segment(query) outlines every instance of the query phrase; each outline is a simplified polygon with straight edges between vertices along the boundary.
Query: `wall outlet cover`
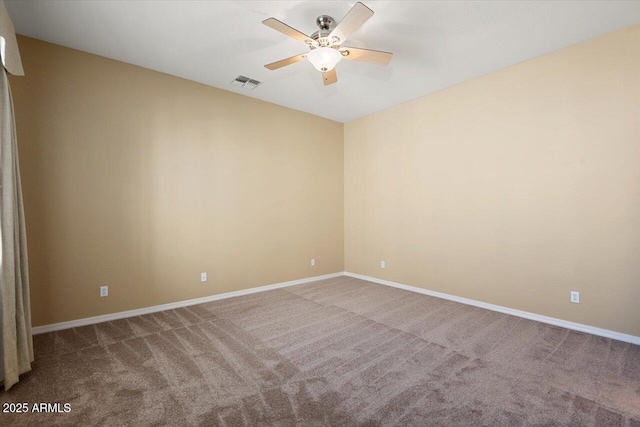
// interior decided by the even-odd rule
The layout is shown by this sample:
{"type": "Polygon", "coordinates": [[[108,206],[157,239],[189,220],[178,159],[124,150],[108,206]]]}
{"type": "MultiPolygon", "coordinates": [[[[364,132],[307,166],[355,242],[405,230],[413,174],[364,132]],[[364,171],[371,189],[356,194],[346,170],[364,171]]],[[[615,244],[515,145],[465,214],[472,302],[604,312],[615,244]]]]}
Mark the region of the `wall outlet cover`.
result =
{"type": "Polygon", "coordinates": [[[100,289],[100,297],[107,297],[108,295],[108,286],[101,286],[100,289]]]}
{"type": "Polygon", "coordinates": [[[580,301],[580,297],[579,292],[575,291],[571,291],[570,296],[570,301],[573,303],[579,303],[580,301]]]}

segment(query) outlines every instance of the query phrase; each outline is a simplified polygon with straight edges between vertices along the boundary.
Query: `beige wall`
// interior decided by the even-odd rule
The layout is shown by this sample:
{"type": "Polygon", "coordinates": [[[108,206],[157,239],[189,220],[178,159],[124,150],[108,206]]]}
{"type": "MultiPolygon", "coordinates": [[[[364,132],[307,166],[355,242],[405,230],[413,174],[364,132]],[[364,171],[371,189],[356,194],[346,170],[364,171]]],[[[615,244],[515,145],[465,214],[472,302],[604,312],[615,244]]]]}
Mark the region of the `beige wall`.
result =
{"type": "Polygon", "coordinates": [[[639,25],[465,83],[344,125],[334,122],[145,69],[23,37],[19,41],[27,76],[11,79],[15,103],[29,242],[34,326],[199,297],[344,270],[367,275],[640,336],[640,50],[639,25]],[[581,291],[581,304],[569,304],[569,290],[581,291]],[[98,298],[99,285],[110,285],[110,297],[98,298]],[[201,271],[208,271],[209,282],[199,282],[201,271]]]}
{"type": "Polygon", "coordinates": [[[345,124],[345,270],[353,272],[640,336],[640,25],[496,72],[353,122],[345,124]],[[570,290],[581,292],[581,304],[569,303],[570,290]],[[382,259],[388,264],[384,270],[379,267],[382,259]]]}
{"type": "Polygon", "coordinates": [[[343,270],[343,125],[306,114],[156,72],[20,36],[19,43],[27,77],[11,78],[15,105],[29,245],[33,322],[35,326],[238,290],[343,270]],[[110,297],[99,299],[99,285],[109,285],[110,297]],[[209,272],[209,282],[200,283],[200,272],[209,272]],[[312,257],[317,259],[316,267],[309,266],[312,257]]]}

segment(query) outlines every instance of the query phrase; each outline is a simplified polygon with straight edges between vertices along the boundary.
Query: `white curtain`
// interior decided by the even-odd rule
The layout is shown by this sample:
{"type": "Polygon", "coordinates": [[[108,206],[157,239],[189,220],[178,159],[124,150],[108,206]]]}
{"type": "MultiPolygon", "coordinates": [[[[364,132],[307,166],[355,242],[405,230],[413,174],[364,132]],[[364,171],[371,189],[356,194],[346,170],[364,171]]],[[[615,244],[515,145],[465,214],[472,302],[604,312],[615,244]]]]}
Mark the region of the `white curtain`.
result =
{"type": "Polygon", "coordinates": [[[26,237],[13,106],[7,73],[24,76],[13,25],[4,5],[4,1],[0,0],[0,53],[3,67],[0,67],[0,311],[1,332],[0,347],[0,356],[2,360],[0,367],[0,377],[6,390],[19,381],[19,375],[30,370],[33,359],[26,237]]]}

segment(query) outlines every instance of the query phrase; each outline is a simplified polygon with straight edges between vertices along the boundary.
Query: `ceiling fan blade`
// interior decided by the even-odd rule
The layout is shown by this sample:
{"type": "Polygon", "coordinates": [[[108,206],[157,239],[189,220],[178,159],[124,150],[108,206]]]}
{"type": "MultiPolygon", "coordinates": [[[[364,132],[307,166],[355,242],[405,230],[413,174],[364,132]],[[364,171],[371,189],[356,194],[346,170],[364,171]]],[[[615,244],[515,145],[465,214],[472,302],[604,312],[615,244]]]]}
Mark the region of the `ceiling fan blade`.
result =
{"type": "Polygon", "coordinates": [[[367,62],[385,66],[388,65],[393,56],[393,53],[385,52],[381,51],[358,48],[349,47],[345,47],[340,49],[341,52],[347,51],[349,53],[345,55],[343,52],[343,58],[347,59],[367,62]]]}
{"type": "Polygon", "coordinates": [[[322,73],[324,86],[325,85],[329,85],[337,82],[337,76],[335,68],[334,68],[330,70],[322,73]]]}
{"type": "Polygon", "coordinates": [[[305,42],[310,37],[288,25],[274,18],[269,18],[261,22],[265,25],[290,37],[300,41],[305,42]]]}
{"type": "Polygon", "coordinates": [[[360,2],[357,2],[351,9],[329,35],[329,39],[335,36],[339,39],[337,44],[343,43],[346,39],[369,19],[373,16],[374,12],[366,6],[360,2]]]}
{"type": "Polygon", "coordinates": [[[265,65],[266,68],[271,70],[275,70],[283,67],[300,61],[306,58],[306,54],[301,54],[291,57],[275,62],[268,64],[265,65]]]}

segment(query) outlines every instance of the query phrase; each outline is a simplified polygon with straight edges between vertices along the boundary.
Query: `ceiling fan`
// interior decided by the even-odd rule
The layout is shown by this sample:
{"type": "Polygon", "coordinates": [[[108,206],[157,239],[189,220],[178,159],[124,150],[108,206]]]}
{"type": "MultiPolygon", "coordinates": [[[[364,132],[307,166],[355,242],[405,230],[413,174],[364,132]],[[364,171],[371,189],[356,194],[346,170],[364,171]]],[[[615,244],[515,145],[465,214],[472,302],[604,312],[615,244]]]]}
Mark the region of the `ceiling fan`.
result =
{"type": "Polygon", "coordinates": [[[357,30],[369,19],[373,16],[374,12],[359,1],[353,7],[337,25],[334,19],[327,15],[321,15],[316,20],[319,30],[309,36],[274,18],[269,18],[263,21],[265,25],[290,37],[303,42],[310,48],[309,52],[301,54],[265,65],[267,69],[274,70],[307,59],[318,71],[322,72],[324,86],[337,82],[337,77],[335,67],[341,59],[357,60],[387,66],[393,55],[392,53],[345,46],[341,45],[351,34],[357,30]]]}

